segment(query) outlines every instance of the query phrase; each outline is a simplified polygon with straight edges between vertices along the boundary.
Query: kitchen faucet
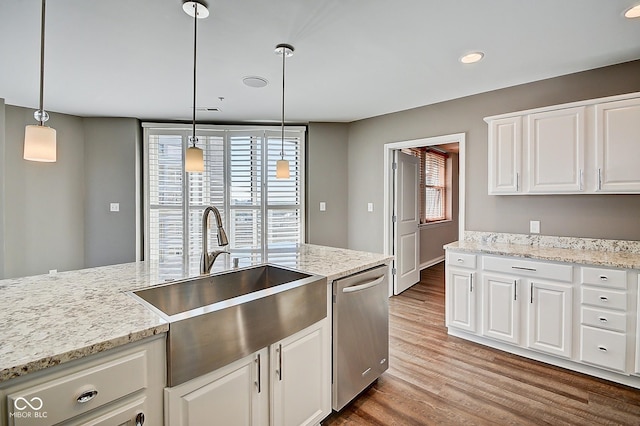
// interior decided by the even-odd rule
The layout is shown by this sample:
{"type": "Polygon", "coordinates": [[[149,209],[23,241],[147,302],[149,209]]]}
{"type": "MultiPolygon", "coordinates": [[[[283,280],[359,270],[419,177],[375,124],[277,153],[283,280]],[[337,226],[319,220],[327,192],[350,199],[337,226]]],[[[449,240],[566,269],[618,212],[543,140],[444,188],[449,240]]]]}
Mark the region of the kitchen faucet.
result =
{"type": "Polygon", "coordinates": [[[227,236],[224,230],[220,213],[218,209],[214,206],[209,206],[204,209],[202,220],[202,252],[200,266],[200,273],[205,275],[209,273],[215,260],[220,254],[230,252],[223,250],[219,250],[208,253],[207,228],[207,224],[209,213],[213,212],[216,220],[218,229],[217,231],[218,245],[222,247],[229,244],[227,236]]]}

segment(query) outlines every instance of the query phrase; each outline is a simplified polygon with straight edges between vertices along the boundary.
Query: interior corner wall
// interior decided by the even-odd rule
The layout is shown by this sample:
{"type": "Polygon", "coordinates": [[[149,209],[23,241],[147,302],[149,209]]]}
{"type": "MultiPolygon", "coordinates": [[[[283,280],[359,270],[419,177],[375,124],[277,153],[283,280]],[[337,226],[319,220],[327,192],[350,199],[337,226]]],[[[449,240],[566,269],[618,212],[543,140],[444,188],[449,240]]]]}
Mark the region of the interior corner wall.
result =
{"type": "Polygon", "coordinates": [[[640,60],[620,64],[498,90],[350,123],[349,131],[348,154],[348,246],[353,249],[383,252],[383,145],[387,143],[458,133],[466,133],[465,195],[466,205],[466,230],[515,233],[528,233],[529,220],[540,220],[543,235],[549,235],[634,240],[640,240],[639,195],[560,195],[538,196],[491,196],[487,195],[488,129],[483,117],[539,107],[640,91],[640,60]],[[367,202],[374,203],[374,212],[367,212],[367,202]]]}
{"type": "Polygon", "coordinates": [[[5,162],[4,158],[6,125],[5,122],[5,102],[3,98],[0,98],[0,279],[5,278],[5,247],[6,241],[4,229],[5,229],[4,213],[5,205],[5,184],[6,180],[5,173],[5,162]]]}
{"type": "Polygon", "coordinates": [[[341,123],[310,123],[308,127],[307,174],[307,243],[346,248],[348,243],[347,206],[348,191],[347,180],[347,165],[348,125],[341,123]],[[326,202],[326,211],[320,211],[320,202],[326,202]]]}
{"type": "Polygon", "coordinates": [[[5,145],[3,166],[5,202],[4,206],[5,278],[42,274],[54,269],[60,271],[80,269],[84,266],[84,203],[84,137],[82,118],[50,112],[50,120],[46,123],[57,131],[57,163],[42,163],[26,161],[22,159],[25,124],[35,124],[32,109],[5,105],[5,145]]]}
{"type": "Polygon", "coordinates": [[[138,168],[136,162],[138,158],[137,150],[141,140],[139,120],[131,118],[84,118],[85,148],[85,166],[84,241],[85,267],[92,267],[136,261],[136,219],[137,211],[136,188],[138,168]],[[111,203],[119,203],[119,211],[115,212],[110,211],[111,203]]]}

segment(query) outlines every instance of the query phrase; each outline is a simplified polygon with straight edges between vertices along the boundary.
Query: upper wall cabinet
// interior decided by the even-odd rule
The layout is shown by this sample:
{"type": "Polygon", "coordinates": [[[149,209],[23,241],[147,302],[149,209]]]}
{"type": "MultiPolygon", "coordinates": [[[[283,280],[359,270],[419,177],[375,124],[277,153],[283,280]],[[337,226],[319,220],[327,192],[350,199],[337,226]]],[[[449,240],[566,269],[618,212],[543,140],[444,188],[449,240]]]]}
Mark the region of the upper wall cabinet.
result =
{"type": "Polygon", "coordinates": [[[640,93],[630,94],[507,114],[484,118],[489,125],[488,190],[490,195],[552,194],[640,193],[640,168],[635,164],[640,156],[640,93]]]}
{"type": "Polygon", "coordinates": [[[516,193],[521,190],[521,184],[520,180],[522,163],[522,117],[516,116],[507,118],[494,120],[489,123],[489,153],[490,157],[489,164],[494,166],[488,168],[489,178],[489,194],[505,194],[516,193]]]}
{"type": "Polygon", "coordinates": [[[599,104],[595,106],[596,161],[597,171],[597,191],[619,193],[640,192],[640,168],[637,163],[640,158],[640,99],[631,99],[599,104]]]}

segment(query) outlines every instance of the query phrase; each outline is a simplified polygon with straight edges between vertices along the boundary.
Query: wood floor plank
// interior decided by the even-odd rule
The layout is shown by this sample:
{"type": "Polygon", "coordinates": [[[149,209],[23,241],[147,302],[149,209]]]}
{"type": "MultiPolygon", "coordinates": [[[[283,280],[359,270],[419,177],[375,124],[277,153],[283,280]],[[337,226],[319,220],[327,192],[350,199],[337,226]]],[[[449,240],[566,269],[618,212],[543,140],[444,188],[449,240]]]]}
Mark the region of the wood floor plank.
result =
{"type": "Polygon", "coordinates": [[[490,348],[448,335],[444,319],[444,263],[421,271],[421,282],[390,300],[390,367],[382,377],[339,413],[334,413],[322,423],[326,426],[345,425],[353,426],[386,425],[410,426],[420,425],[640,425],[640,390],[613,383],[490,348]]]}

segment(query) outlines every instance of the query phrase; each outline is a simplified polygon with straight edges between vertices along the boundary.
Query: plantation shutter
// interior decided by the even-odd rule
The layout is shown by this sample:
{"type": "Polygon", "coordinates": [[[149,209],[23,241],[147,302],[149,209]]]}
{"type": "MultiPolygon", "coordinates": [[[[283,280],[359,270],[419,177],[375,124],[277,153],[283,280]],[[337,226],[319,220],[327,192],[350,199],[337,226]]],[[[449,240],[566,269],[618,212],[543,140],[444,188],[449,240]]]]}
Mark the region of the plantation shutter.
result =
{"type": "Polygon", "coordinates": [[[442,220],[446,219],[445,201],[446,181],[445,169],[446,159],[446,155],[439,152],[427,150],[425,154],[424,165],[425,187],[424,185],[425,203],[425,222],[442,220]]]}
{"type": "MultiPolygon", "coordinates": [[[[285,157],[290,163],[291,178],[282,180],[275,178],[275,165],[281,154],[281,142],[280,131],[267,129],[223,128],[211,126],[197,130],[198,139],[197,146],[205,152],[205,171],[201,173],[184,173],[183,158],[191,131],[181,126],[162,125],[157,128],[145,123],[146,162],[147,172],[145,176],[147,192],[147,227],[145,236],[146,258],[159,264],[165,277],[183,274],[183,265],[188,265],[190,270],[197,270],[202,250],[202,212],[207,205],[214,205],[219,209],[231,245],[225,248],[240,254],[242,265],[251,261],[279,261],[287,265],[296,246],[304,241],[304,128],[287,129],[285,136],[285,157]]],[[[217,249],[217,228],[212,216],[208,232],[209,251],[217,249]]]]}

